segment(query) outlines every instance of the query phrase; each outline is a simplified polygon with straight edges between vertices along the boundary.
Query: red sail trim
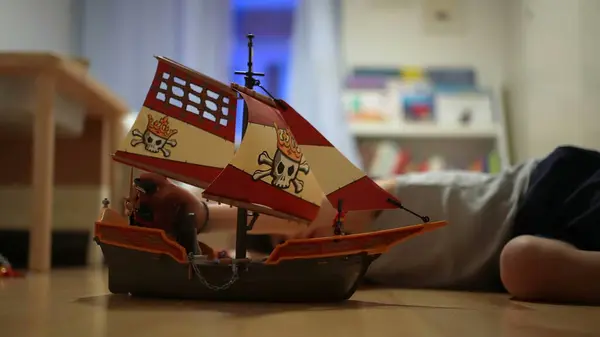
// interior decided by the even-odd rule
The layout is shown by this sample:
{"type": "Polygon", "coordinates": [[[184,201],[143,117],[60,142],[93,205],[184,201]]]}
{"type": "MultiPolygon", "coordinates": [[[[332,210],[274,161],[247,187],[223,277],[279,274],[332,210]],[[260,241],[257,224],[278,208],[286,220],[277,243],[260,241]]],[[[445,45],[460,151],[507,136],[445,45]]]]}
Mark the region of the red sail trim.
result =
{"type": "Polygon", "coordinates": [[[391,199],[399,203],[399,200],[387,192],[371,179],[365,176],[335,191],[330,193],[326,196],[331,205],[337,206],[339,201],[342,200],[343,209],[346,210],[356,211],[365,210],[380,210],[397,208],[396,205],[387,200],[391,199]]]}
{"type": "Polygon", "coordinates": [[[286,102],[282,100],[278,100],[286,109],[280,108],[279,110],[284,119],[292,131],[299,145],[304,145],[326,146],[333,147],[333,146],[320,132],[305,119],[292,107],[286,102]]]}
{"type": "MultiPolygon", "coordinates": [[[[365,176],[355,181],[351,182],[328,194],[327,198],[333,207],[337,207],[339,200],[343,200],[342,206],[344,211],[373,210],[380,210],[397,208],[396,205],[388,201],[390,198],[400,204],[398,199],[386,191],[368,177],[365,176]]],[[[286,108],[281,110],[281,115],[287,123],[301,148],[304,146],[317,146],[330,147],[333,151],[338,151],[325,137],[285,101],[280,101],[286,108]]],[[[351,162],[344,158],[344,162],[332,160],[331,165],[325,165],[335,170],[342,170],[345,168],[355,168],[351,162]]],[[[303,149],[304,154],[309,163],[314,159],[303,149]]],[[[319,179],[319,173],[313,167],[313,171],[318,181],[319,179]]]]}
{"type": "Polygon", "coordinates": [[[200,165],[157,158],[121,151],[118,151],[112,156],[115,161],[147,171],[158,173],[173,179],[202,188],[206,188],[220,173],[222,169],[220,168],[200,165]]]}
{"type": "Polygon", "coordinates": [[[278,110],[269,105],[267,105],[252,97],[240,91],[240,94],[246,103],[249,111],[253,112],[249,113],[248,120],[249,123],[273,127],[275,122],[280,128],[288,124],[285,121],[278,110]]]}
{"type": "Polygon", "coordinates": [[[235,142],[235,129],[237,98],[236,92],[226,85],[212,78],[195,71],[169,59],[158,57],[158,64],[154,78],[143,105],[149,108],[191,125],[232,142],[235,142]]]}
{"type": "Polygon", "coordinates": [[[245,203],[243,207],[253,211],[274,216],[280,218],[288,218],[292,220],[298,219],[303,221],[310,222],[315,219],[320,208],[320,206],[297,197],[263,181],[254,181],[251,175],[229,164],[221,173],[215,181],[203,191],[203,196],[209,199],[217,201],[221,201],[228,204],[238,203],[236,206],[243,206],[239,203],[245,203]],[[268,207],[261,205],[268,205],[268,207]]]}

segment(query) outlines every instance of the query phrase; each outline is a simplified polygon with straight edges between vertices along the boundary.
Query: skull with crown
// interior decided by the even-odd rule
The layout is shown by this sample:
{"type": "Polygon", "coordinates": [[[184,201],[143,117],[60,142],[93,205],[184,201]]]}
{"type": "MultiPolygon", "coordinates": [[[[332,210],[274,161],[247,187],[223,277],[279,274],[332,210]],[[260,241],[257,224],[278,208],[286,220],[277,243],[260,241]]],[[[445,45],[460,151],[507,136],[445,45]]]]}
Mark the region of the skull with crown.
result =
{"type": "Polygon", "coordinates": [[[299,193],[303,190],[304,182],[298,178],[298,173],[302,172],[307,175],[311,169],[307,163],[302,161],[303,155],[294,137],[289,129],[279,128],[275,125],[277,137],[277,150],[272,158],[267,151],[263,151],[259,156],[258,161],[259,165],[268,165],[270,169],[254,171],[253,180],[259,180],[270,175],[272,179],[271,184],[282,189],[286,189],[293,185],[295,193],[299,193]]]}
{"type": "Polygon", "coordinates": [[[170,138],[179,131],[170,127],[168,117],[164,115],[161,119],[156,119],[150,114],[148,114],[148,120],[145,132],[143,132],[138,129],[133,129],[132,132],[133,138],[130,143],[133,147],[143,144],[145,149],[146,150],[152,153],[157,153],[161,152],[165,157],[169,157],[172,151],[165,146],[175,147],[178,141],[170,138]]]}

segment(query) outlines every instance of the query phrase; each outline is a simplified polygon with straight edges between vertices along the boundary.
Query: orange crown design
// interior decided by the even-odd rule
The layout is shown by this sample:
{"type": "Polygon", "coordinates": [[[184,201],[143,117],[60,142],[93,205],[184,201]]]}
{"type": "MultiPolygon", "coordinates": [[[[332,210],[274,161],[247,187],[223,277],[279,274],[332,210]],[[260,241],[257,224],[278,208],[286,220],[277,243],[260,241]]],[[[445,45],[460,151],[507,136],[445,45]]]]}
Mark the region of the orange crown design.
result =
{"type": "Polygon", "coordinates": [[[178,130],[170,128],[169,123],[167,116],[162,117],[160,120],[155,120],[151,114],[148,114],[148,120],[147,129],[152,133],[164,139],[168,139],[172,136],[178,132],[178,130]]]}
{"type": "Polygon", "coordinates": [[[289,129],[279,129],[275,123],[275,127],[277,134],[277,146],[280,151],[293,161],[300,162],[303,156],[297,143],[294,137],[291,133],[289,129]]]}

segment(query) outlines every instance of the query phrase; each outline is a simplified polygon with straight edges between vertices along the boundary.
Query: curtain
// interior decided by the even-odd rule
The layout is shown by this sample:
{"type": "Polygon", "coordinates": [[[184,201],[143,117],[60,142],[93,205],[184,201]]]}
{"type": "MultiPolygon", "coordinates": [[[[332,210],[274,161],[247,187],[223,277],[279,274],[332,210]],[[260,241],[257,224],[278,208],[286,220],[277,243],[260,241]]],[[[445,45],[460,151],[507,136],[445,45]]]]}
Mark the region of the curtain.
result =
{"type": "Polygon", "coordinates": [[[288,96],[291,104],[355,165],[360,166],[359,156],[343,110],[341,97],[342,91],[344,67],[341,53],[340,10],[341,5],[340,0],[299,0],[295,11],[292,34],[291,59],[291,70],[288,96]]]}
{"type": "MultiPolygon", "coordinates": [[[[146,0],[142,1],[128,0],[79,0],[73,9],[74,22],[80,29],[78,45],[82,56],[90,60],[90,73],[127,101],[132,111],[131,115],[123,121],[127,129],[132,125],[142,105],[154,75],[157,63],[154,55],[168,57],[223,82],[228,83],[232,76],[229,72],[229,66],[231,35],[231,9],[229,0],[146,0]]],[[[181,184],[193,190],[191,186],[181,184]]]]}
{"type": "Polygon", "coordinates": [[[229,73],[229,46],[231,39],[230,0],[146,0],[142,1],[122,0],[83,0],[77,11],[79,16],[81,55],[91,60],[90,72],[110,88],[124,98],[133,111],[137,111],[141,106],[153,77],[157,62],[153,55],[166,56],[226,83],[231,78],[229,73]]]}

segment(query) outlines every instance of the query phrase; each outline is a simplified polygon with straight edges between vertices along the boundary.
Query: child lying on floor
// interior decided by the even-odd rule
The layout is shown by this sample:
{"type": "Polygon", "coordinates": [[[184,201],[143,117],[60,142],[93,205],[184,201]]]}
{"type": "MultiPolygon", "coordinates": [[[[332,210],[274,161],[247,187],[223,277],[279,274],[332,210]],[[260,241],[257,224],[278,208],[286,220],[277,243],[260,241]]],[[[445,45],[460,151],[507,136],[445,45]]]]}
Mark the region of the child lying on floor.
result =
{"type": "MultiPolygon", "coordinates": [[[[410,208],[427,215],[433,220],[448,220],[449,226],[419,236],[397,245],[374,262],[367,274],[367,279],[386,286],[493,291],[503,288],[519,299],[564,302],[600,303],[600,153],[573,147],[560,147],[542,160],[528,161],[496,175],[467,172],[437,172],[403,175],[390,180],[378,182],[389,192],[396,195],[410,208]]],[[[344,227],[347,232],[355,233],[386,229],[414,224],[416,218],[400,209],[380,212],[352,212],[347,215],[344,227]]],[[[317,218],[309,227],[289,236],[300,238],[332,235],[331,222],[337,212],[325,200],[317,218]]],[[[235,223],[237,209],[226,206],[210,205],[207,227],[229,227],[235,223]]],[[[262,215],[254,227],[284,228],[288,221],[262,215]]]]}

